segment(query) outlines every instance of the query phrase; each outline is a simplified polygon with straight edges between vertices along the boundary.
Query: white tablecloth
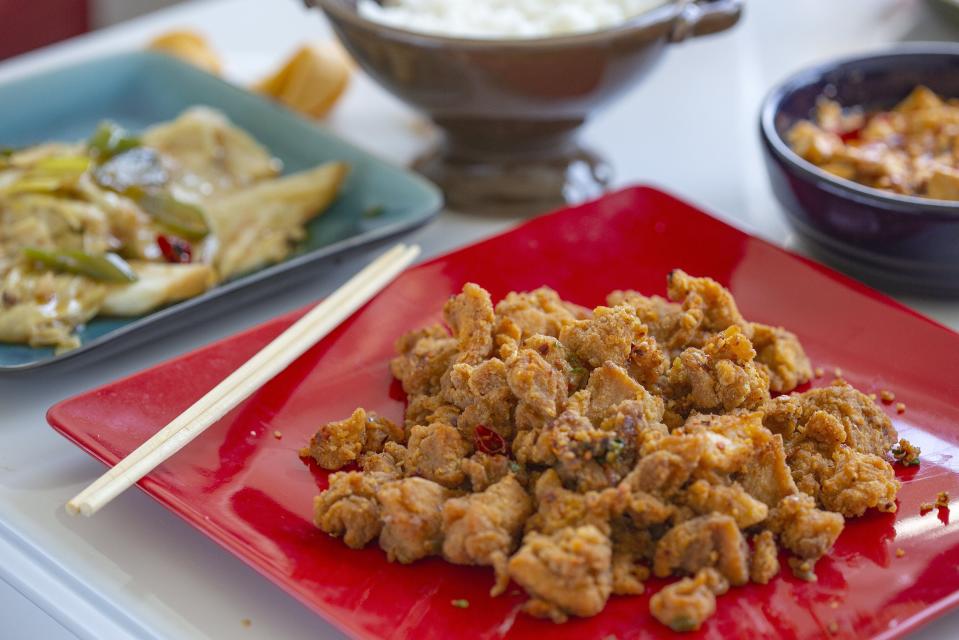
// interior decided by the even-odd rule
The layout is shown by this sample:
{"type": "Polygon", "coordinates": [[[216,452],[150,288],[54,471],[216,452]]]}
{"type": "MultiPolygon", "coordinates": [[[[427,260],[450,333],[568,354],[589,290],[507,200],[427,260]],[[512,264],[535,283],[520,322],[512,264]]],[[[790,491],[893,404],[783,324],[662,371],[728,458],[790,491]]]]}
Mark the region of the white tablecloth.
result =
{"type": "MultiPolygon", "coordinates": [[[[0,611],[5,637],[176,638],[335,638],[341,636],[319,618],[138,491],[130,491],[93,519],[71,519],[61,505],[103,470],[99,465],[47,428],[43,412],[56,401],[146,367],[302,305],[329,292],[355,269],[365,255],[362,251],[342,260],[315,283],[281,292],[244,309],[75,372],[22,381],[0,380],[0,427],[5,438],[0,454],[0,611]]],[[[618,184],[648,182],[661,185],[773,241],[790,246],[793,240],[769,187],[761,159],[756,120],[760,101],[767,89],[786,74],[810,63],[903,40],[955,39],[959,32],[937,21],[921,2],[905,0],[750,0],[743,22],[733,32],[676,46],[646,82],[590,123],[586,140],[614,161],[618,184]]],[[[140,47],[151,35],[172,27],[189,26],[207,34],[225,58],[229,75],[242,82],[257,78],[305,39],[330,37],[324,21],[292,0],[221,0],[191,3],[1,64],[0,81],[113,50],[140,47]]],[[[360,75],[327,124],[352,141],[389,159],[405,163],[430,142],[420,119],[360,75]]],[[[428,256],[495,232],[515,222],[445,212],[436,223],[413,234],[411,239],[422,244],[428,256]]],[[[959,327],[959,304],[909,299],[905,302],[953,327],[959,327]]],[[[917,633],[916,638],[959,638],[959,614],[953,614],[917,633]]]]}

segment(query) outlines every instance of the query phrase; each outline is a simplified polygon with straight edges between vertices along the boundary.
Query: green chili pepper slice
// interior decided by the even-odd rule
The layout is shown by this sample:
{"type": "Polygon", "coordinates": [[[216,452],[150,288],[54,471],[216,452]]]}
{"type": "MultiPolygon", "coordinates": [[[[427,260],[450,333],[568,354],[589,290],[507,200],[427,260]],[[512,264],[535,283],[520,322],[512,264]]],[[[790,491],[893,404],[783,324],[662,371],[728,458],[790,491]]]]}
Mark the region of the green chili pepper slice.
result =
{"type": "Polygon", "coordinates": [[[113,283],[127,283],[136,282],[138,278],[130,265],[115,253],[106,253],[102,255],[92,255],[79,250],[64,250],[60,249],[49,251],[32,247],[24,247],[23,252],[24,256],[33,262],[37,262],[53,270],[71,273],[86,276],[99,281],[113,283]]]}
{"type": "Polygon", "coordinates": [[[145,193],[137,199],[138,204],[159,224],[175,234],[190,240],[200,240],[207,236],[210,232],[204,213],[198,206],[178,200],[168,193],[151,191],[145,193]]]}
{"type": "Polygon", "coordinates": [[[107,160],[119,154],[141,146],[142,142],[139,138],[130,134],[124,129],[115,123],[108,121],[103,121],[98,127],[88,141],[88,148],[102,160],[107,160]]]}

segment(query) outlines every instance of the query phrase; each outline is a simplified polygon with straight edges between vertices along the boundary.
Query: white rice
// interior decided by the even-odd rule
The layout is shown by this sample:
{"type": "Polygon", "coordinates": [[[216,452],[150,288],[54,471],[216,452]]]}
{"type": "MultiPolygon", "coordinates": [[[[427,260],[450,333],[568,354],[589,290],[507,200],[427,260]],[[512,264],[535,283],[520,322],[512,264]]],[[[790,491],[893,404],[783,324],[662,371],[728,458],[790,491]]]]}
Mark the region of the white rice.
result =
{"type": "Polygon", "coordinates": [[[667,0],[386,0],[383,7],[373,0],[358,0],[359,13],[369,19],[401,29],[450,36],[498,39],[532,38],[597,31],[618,25],[653,8],[666,4],[667,0]]]}

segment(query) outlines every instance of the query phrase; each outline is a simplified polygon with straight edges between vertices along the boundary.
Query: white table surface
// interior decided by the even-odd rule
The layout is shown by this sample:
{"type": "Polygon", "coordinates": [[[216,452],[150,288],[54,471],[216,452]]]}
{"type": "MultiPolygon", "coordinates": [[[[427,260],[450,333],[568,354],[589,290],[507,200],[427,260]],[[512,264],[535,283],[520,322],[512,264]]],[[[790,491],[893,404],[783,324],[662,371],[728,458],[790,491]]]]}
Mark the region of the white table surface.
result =
{"type": "MultiPolygon", "coordinates": [[[[305,304],[329,292],[355,270],[370,250],[349,255],[312,283],[276,293],[251,306],[76,371],[21,380],[0,380],[0,428],[5,436],[0,456],[0,611],[4,638],[340,638],[339,632],[137,490],[128,492],[93,520],[67,517],[61,505],[101,472],[103,468],[47,427],[43,412],[56,401],[142,369],[305,304]]],[[[945,40],[959,38],[959,31],[938,22],[918,0],[749,0],[746,16],[734,32],[676,46],[643,84],[588,125],[586,139],[615,163],[618,184],[652,181],[774,241],[790,247],[793,240],[769,187],[762,163],[756,125],[759,102],[768,88],[786,74],[810,63],[903,40],[945,40]]],[[[0,81],[111,51],[140,47],[151,35],[173,27],[190,26],[207,34],[226,59],[228,74],[239,81],[253,80],[305,39],[330,37],[324,21],[292,0],[220,0],[191,3],[0,64],[0,81]]],[[[406,162],[430,143],[420,119],[360,75],[327,124],[361,146],[397,162],[406,162]]],[[[515,221],[444,212],[438,221],[412,235],[429,256],[501,230],[515,221]]],[[[959,303],[911,299],[905,302],[953,327],[959,329],[959,303]]],[[[923,639],[959,637],[959,613],[954,613],[913,635],[923,639]]]]}

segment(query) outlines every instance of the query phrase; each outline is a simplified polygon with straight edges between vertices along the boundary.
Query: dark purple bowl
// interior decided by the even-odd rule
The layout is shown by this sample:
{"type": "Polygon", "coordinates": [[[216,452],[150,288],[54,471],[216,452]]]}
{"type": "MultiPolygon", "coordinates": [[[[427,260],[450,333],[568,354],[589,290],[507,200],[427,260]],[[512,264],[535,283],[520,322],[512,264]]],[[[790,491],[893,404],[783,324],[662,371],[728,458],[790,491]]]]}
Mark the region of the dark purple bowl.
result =
{"type": "Polygon", "coordinates": [[[904,196],[873,188],[831,175],[794,153],[785,140],[785,134],[796,121],[811,116],[818,96],[827,95],[845,106],[864,106],[867,110],[891,108],[919,83],[946,97],[959,97],[959,45],[931,43],[898,46],[871,55],[844,59],[799,72],[772,90],[763,103],[760,124],[766,163],[775,194],[787,210],[787,218],[814,254],[844,271],[881,288],[903,292],[953,296],[959,295],[959,202],[904,196]]]}

